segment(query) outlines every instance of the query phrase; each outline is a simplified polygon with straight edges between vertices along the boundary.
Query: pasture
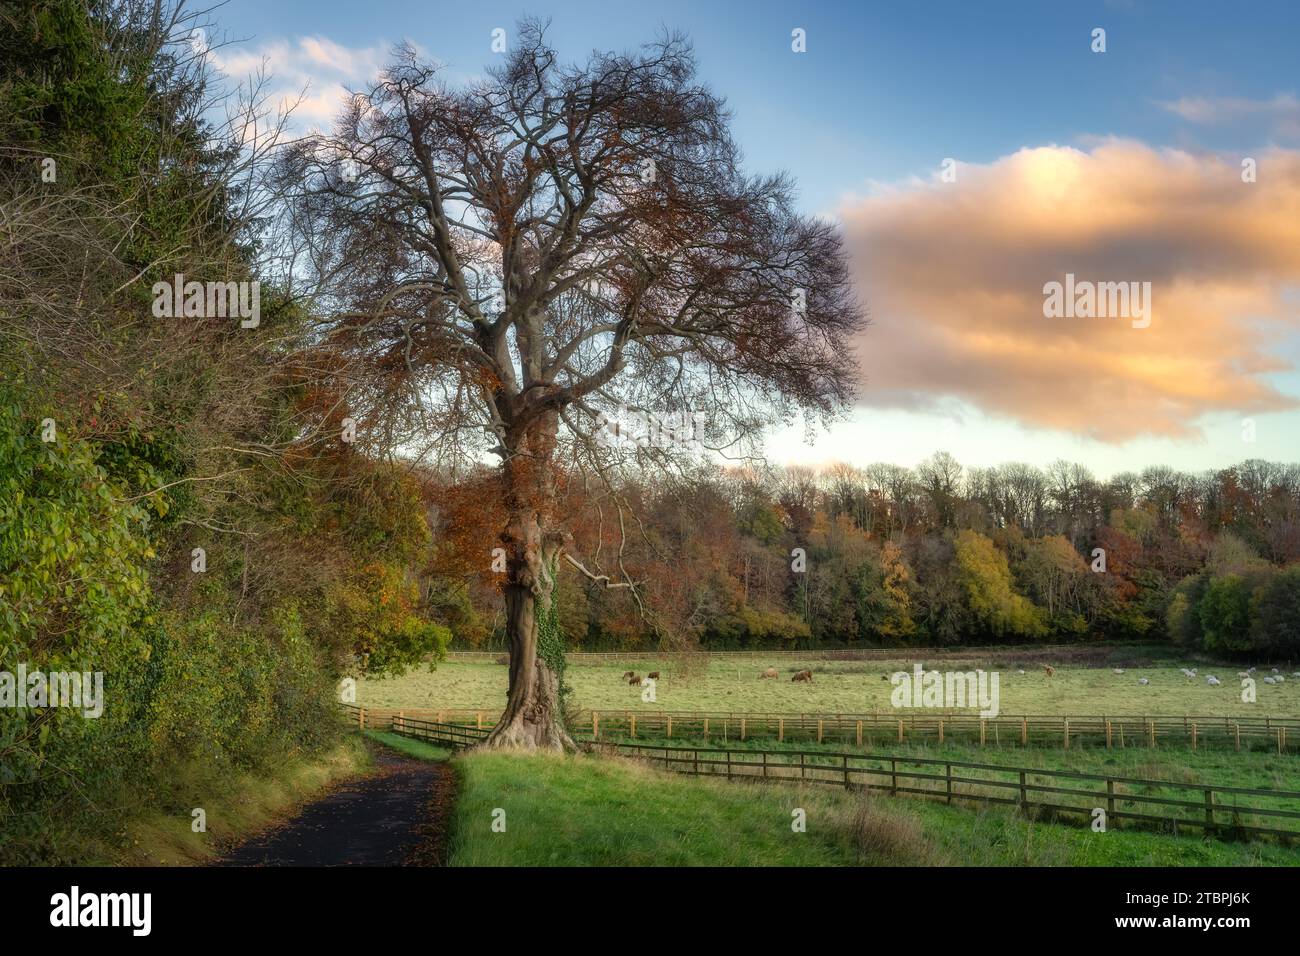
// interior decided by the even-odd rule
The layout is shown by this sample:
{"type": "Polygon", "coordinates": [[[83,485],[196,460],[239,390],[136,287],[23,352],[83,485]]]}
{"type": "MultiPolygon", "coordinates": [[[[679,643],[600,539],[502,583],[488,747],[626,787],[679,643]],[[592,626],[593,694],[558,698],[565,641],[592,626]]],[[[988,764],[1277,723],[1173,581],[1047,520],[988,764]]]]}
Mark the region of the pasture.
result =
{"type": "MultiPolygon", "coordinates": [[[[873,661],[826,661],[755,657],[695,656],[687,661],[638,658],[570,661],[566,678],[573,690],[570,707],[650,713],[659,710],[786,713],[908,713],[891,705],[891,674],[919,663],[941,670],[966,670],[981,666],[999,675],[1000,713],[1007,715],[1187,715],[1255,717],[1300,715],[1300,681],[1288,666],[1284,684],[1267,685],[1261,680],[1271,672],[1261,661],[1256,675],[1257,702],[1244,704],[1238,673],[1250,665],[1159,658],[1158,654],[1108,653],[1085,663],[1058,663],[1051,678],[1033,662],[1042,652],[1026,648],[1023,662],[1007,656],[983,661],[976,650],[966,660],[926,658],[923,651],[912,657],[873,661]],[[643,701],[641,687],[629,686],[621,675],[629,669],[640,675],[659,670],[654,702],[643,701]],[[792,683],[791,675],[806,668],[814,672],[811,683],[792,683]],[[777,679],[759,679],[769,663],[779,671],[777,679]],[[1198,670],[1196,679],[1182,675],[1181,667],[1198,670]],[[1221,686],[1208,685],[1206,677],[1216,674],[1221,686]]],[[[482,708],[494,714],[504,703],[508,668],[489,662],[447,661],[432,671],[420,669],[398,678],[358,681],[357,702],[363,706],[393,708],[482,708]]]]}
{"type": "Polygon", "coordinates": [[[923,801],[904,801],[800,784],[737,784],[675,775],[630,761],[586,756],[531,755],[476,752],[454,757],[461,783],[451,846],[451,866],[680,866],[861,865],[894,866],[962,865],[1109,866],[1294,866],[1300,863],[1300,850],[1264,843],[1235,843],[1131,830],[1098,835],[1084,825],[1034,821],[1006,808],[971,809],[923,801]],[[798,807],[806,812],[806,833],[792,832],[792,811],[798,807]],[[495,810],[505,810],[506,831],[491,831],[495,810]]]}

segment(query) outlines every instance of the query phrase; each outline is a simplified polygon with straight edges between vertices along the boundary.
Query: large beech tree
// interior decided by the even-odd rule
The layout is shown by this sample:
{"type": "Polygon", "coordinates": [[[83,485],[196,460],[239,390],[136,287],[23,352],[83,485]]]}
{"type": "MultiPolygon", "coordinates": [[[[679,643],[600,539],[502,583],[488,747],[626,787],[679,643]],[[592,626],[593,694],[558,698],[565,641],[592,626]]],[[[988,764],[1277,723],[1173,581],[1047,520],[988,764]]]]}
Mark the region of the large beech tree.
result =
{"type": "Polygon", "coordinates": [[[557,704],[557,678],[537,644],[561,559],[604,586],[636,589],[637,582],[573,553],[555,490],[560,475],[606,476],[625,464],[670,463],[677,449],[600,440],[610,420],[629,409],[650,413],[696,413],[702,445],[722,453],[747,447],[765,422],[831,415],[849,399],[855,371],[846,341],[865,319],[853,295],[838,232],[832,224],[796,213],[788,177],[745,175],[721,99],[696,80],[693,52],[681,36],[669,35],[630,54],[595,53],[582,65],[562,65],[539,23],[525,22],[486,80],[455,89],[406,48],[372,89],[355,95],[330,136],[311,137],[286,156],[282,173],[295,190],[283,246],[299,289],[309,289],[322,323],[319,352],[348,387],[340,394],[366,434],[409,455],[495,456],[505,521],[498,541],[484,542],[483,561],[497,546],[505,550],[504,594],[511,651],[507,704],[488,745],[571,748],[557,704]]]}

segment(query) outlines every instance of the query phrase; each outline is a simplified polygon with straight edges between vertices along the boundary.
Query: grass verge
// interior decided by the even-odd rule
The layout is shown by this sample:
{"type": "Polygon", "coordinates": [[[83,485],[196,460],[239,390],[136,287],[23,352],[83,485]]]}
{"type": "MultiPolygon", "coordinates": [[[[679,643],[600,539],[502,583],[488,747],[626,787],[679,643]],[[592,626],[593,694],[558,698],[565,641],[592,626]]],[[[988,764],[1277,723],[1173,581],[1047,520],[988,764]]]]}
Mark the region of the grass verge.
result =
{"type": "Polygon", "coordinates": [[[1087,825],[1035,822],[1002,807],[981,810],[902,800],[809,786],[729,783],[670,775],[631,761],[593,757],[482,752],[454,758],[462,782],[451,841],[450,866],[774,866],[907,865],[1227,866],[1300,865],[1300,851],[1269,844],[1232,843],[1126,830],[1095,834],[1087,825]],[[804,810],[806,833],[792,830],[795,810],[804,810]],[[493,831],[493,822],[505,819],[504,832],[493,831]]]}
{"type": "Polygon", "coordinates": [[[453,752],[450,748],[442,748],[425,741],[389,732],[365,731],[366,737],[414,759],[437,761],[449,759],[453,752]]]}
{"type": "Polygon", "coordinates": [[[172,774],[166,794],[160,795],[160,805],[169,809],[149,813],[127,824],[124,836],[125,847],[91,849],[89,862],[125,866],[198,865],[219,856],[229,845],[281,820],[337,782],[367,771],[372,761],[360,738],[350,735],[338,745],[314,757],[287,760],[277,766],[273,775],[245,773],[214,776],[210,771],[189,767],[172,774]],[[194,832],[192,811],[198,807],[205,811],[206,832],[194,832]]]}

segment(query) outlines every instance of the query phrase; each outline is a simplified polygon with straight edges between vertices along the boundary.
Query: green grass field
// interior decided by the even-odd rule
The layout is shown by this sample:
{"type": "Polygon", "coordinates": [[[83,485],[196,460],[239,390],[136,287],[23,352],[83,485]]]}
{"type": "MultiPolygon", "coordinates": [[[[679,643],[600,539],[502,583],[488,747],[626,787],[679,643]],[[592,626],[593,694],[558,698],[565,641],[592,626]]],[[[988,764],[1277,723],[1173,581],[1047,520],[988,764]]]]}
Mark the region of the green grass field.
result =
{"type": "MultiPolygon", "coordinates": [[[[669,660],[569,664],[568,677],[576,707],[597,710],[828,713],[894,712],[889,698],[894,686],[881,676],[912,668],[915,662],[928,663],[924,657],[864,662],[773,661],[781,676],[775,680],[758,679],[766,663],[760,659],[732,662],[716,656],[686,668],[669,660]],[[639,674],[661,671],[653,704],[642,700],[641,688],[629,686],[620,676],[629,669],[639,674]],[[812,684],[790,682],[790,675],[805,665],[815,672],[812,684]]],[[[1257,680],[1258,702],[1242,703],[1238,664],[1210,664],[1180,660],[1157,660],[1145,665],[1124,660],[1124,675],[1113,674],[1110,663],[1100,666],[1060,665],[1051,679],[1041,669],[1028,664],[1021,676],[1013,661],[988,665],[1000,674],[1000,712],[1006,715],[1123,715],[1294,716],[1300,714],[1300,679],[1289,677],[1283,685],[1269,686],[1257,680]],[[1189,680],[1178,671],[1183,666],[1198,669],[1199,677],[1189,680]],[[1208,686],[1204,678],[1213,673],[1223,682],[1219,687],[1208,686]],[[1140,676],[1150,680],[1148,687],[1137,684],[1140,676]]],[[[396,679],[360,681],[357,701],[364,706],[426,708],[483,708],[493,713],[503,705],[507,683],[507,667],[490,663],[443,662],[435,671],[416,671],[396,679]]],[[[967,670],[967,662],[931,660],[930,665],[942,670],[967,670]]]]}
{"type": "Polygon", "coordinates": [[[731,783],[676,776],[628,761],[585,756],[531,756],[503,753],[468,753],[453,759],[461,782],[449,858],[453,866],[626,866],[1062,865],[1077,866],[1217,866],[1300,865],[1300,851],[1266,843],[1230,843],[1129,830],[1095,833],[1087,826],[1031,821],[1011,810],[951,807],[927,801],[871,797],[828,788],[731,783]],[[794,833],[791,825],[796,808],[806,813],[806,832],[794,833]],[[493,832],[497,811],[505,811],[505,832],[493,832]]]}

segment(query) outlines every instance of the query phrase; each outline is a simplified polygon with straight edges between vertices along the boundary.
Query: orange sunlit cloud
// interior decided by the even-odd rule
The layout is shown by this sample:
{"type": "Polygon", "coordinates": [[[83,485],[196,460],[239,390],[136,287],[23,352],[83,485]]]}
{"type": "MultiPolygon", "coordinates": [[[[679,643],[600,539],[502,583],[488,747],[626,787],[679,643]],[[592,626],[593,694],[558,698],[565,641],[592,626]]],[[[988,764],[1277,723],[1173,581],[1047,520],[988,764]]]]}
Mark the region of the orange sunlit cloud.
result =
{"type": "Polygon", "coordinates": [[[842,211],[862,294],[874,321],[861,343],[864,405],[924,409],[952,397],[1031,426],[1056,428],[1114,443],[1149,434],[1183,438],[1199,434],[1197,419],[1214,411],[1254,414],[1300,407],[1300,400],[1279,390],[1268,376],[1293,368],[1276,353],[1300,328],[1300,150],[1272,149],[1258,153],[1256,182],[1243,182],[1240,158],[1155,149],[1133,141],[1109,140],[1089,150],[1054,146],[1023,150],[987,165],[958,165],[956,182],[913,182],[850,201],[842,211]],[[1084,282],[1151,282],[1151,325],[1135,329],[1127,318],[1044,318],[1044,283],[1064,281],[1067,272],[1084,282]]]}

